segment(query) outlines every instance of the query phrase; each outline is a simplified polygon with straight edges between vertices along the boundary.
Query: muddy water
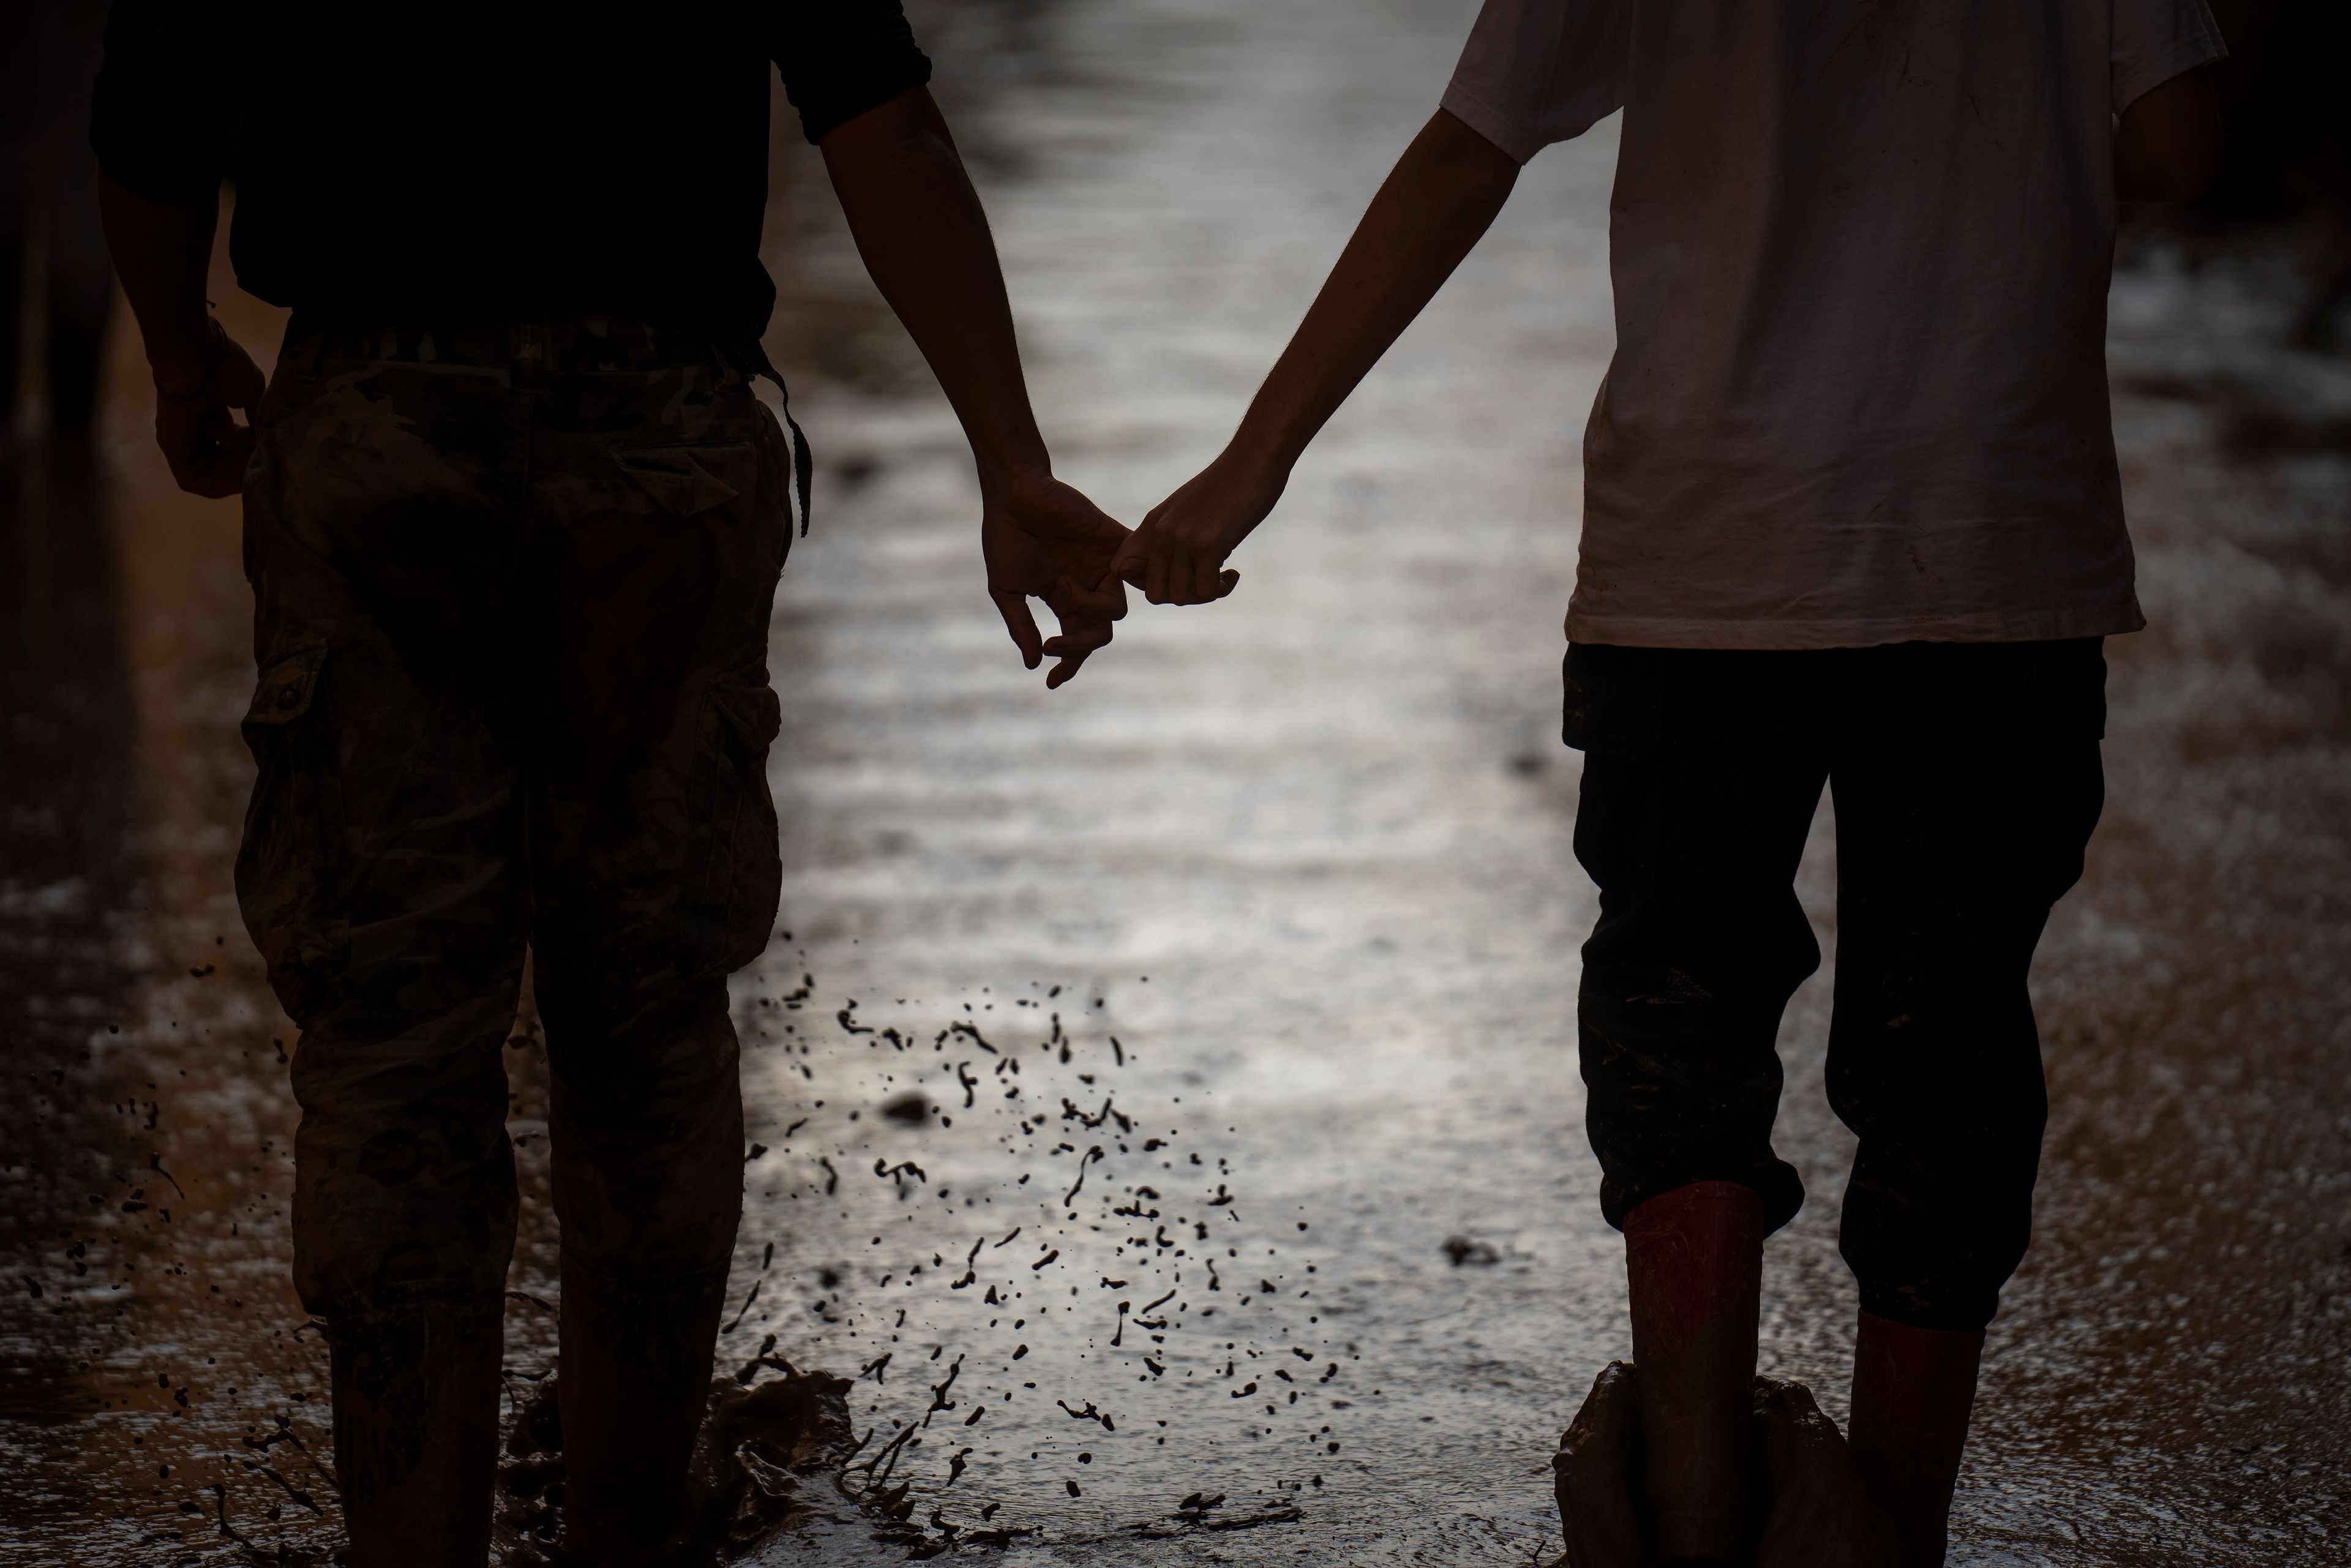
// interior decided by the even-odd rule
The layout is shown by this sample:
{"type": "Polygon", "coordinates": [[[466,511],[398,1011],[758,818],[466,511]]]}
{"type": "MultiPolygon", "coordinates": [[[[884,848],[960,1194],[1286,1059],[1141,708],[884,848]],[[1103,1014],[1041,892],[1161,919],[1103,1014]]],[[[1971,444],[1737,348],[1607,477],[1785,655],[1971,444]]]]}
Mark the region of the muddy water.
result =
{"type": "MultiPolygon", "coordinates": [[[[1013,1530],[1011,1552],[1142,1558],[1521,1561],[1558,1549],[1544,1460],[1595,1371],[1626,1348],[1616,1239],[1598,1222],[1572,1051],[1575,955],[1592,898],[1569,851],[1576,760],[1555,741],[1558,623],[1573,570],[1581,418],[1611,347],[1604,229],[1614,130],[1539,158],[1493,235],[1310,455],[1224,606],[1134,614],[1076,685],[1050,695],[1021,672],[977,586],[972,482],[950,418],[860,277],[803,149],[779,159],[770,256],[787,297],[773,340],[820,454],[819,527],[786,575],[773,660],[788,717],[774,768],[790,871],[777,944],[737,985],[755,1139],[726,1348],[848,1375],[870,1480],[909,1481],[912,1531],[1013,1530]]],[[[2253,263],[2189,274],[2154,248],[2116,287],[2117,411],[2152,632],[2116,644],[2109,817],[2038,970],[2055,1111],[2036,1246],[1997,1326],[1954,1558],[1966,1563],[2323,1563],[2340,1556],[2351,1388],[2351,1097],[2345,1086],[2351,563],[2342,499],[2351,376],[2278,351],[2287,281],[2253,263]]],[[[9,1107],[8,1563],[211,1562],[332,1542],[320,1353],[284,1281],[288,1113],[275,1014],[226,892],[246,768],[233,729],[249,682],[233,509],[173,496],[144,445],[136,378],[123,374],[102,476],[113,551],[72,555],[45,651],[18,656],[11,711],[45,701],[40,778],[13,777],[5,900],[12,1048],[29,1077],[9,1107]]],[[[1123,0],[1112,5],[958,6],[926,18],[945,98],[987,193],[1061,470],[1133,517],[1209,456],[1389,160],[1431,106],[1472,5],[1283,6],[1123,0]]],[[[1768,1256],[1766,1369],[1812,1383],[1837,1415],[1853,1292],[1833,1245],[1846,1140],[1819,1099],[1827,972],[1791,1011],[1782,1140],[1814,1198],[1768,1256]]],[[[552,1231],[539,1203],[509,1282],[516,1387],[549,1364],[552,1231]]],[[[846,1502],[762,1560],[904,1558],[846,1502]]],[[[527,1192],[544,1199],[535,1051],[513,1050],[527,1192]]],[[[1834,871],[1823,821],[1802,877],[1832,948],[1834,871]]],[[[218,283],[248,343],[277,325],[218,283]]]]}

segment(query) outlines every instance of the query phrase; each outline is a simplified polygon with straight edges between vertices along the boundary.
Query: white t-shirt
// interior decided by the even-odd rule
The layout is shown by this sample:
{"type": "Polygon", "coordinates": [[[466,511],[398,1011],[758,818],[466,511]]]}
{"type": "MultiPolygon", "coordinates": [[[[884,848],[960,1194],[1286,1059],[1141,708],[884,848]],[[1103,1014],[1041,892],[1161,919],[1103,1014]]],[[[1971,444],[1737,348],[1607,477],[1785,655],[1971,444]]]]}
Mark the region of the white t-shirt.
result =
{"type": "Polygon", "coordinates": [[[2113,117],[2146,90],[2225,51],[2205,0],[1486,0],[1443,107],[1521,162],[1620,107],[1625,110],[1610,218],[1618,347],[1586,428],[1584,532],[1567,632],[1580,643],[1779,650],[1928,641],[2022,641],[2125,632],[2143,626],[2120,506],[2105,371],[2105,311],[2116,223],[2113,117]]]}

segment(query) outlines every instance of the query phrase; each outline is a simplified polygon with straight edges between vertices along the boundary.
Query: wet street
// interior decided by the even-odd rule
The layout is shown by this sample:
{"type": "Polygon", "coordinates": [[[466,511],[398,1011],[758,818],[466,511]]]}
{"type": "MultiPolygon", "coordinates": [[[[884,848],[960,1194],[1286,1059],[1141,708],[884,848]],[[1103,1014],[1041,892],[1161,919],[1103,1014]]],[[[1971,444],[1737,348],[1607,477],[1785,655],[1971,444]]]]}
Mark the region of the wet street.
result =
{"type": "MultiPolygon", "coordinates": [[[[952,416],[861,273],[809,149],[780,140],[769,256],[784,297],[770,341],[818,454],[817,523],[787,570],[770,658],[786,719],[772,764],[788,872],[777,941],[736,983],[753,1141],[723,1364],[766,1354],[849,1378],[855,1428],[914,1507],[893,1540],[848,1503],[761,1548],[756,1562],[893,1563],[935,1547],[1099,1562],[1536,1563],[1560,1551],[1547,1459],[1595,1373],[1629,1351],[1619,1239],[1599,1218],[1573,1044],[1577,954],[1594,901],[1570,849],[1578,760],[1557,741],[1560,623],[1573,574],[1583,420],[1613,345],[1605,256],[1614,121],[1535,161],[1494,232],[1320,441],[1219,606],[1134,612],[1073,686],[1024,674],[980,585],[975,482],[952,416]]],[[[2034,1246],[1995,1323],[1955,1528],[1958,1564],[2335,1564],[2351,1544],[2351,364],[2278,348],[2297,297],[2283,262],[2223,255],[2197,270],[2152,242],[2117,277],[2111,343],[2124,472],[2150,631],[2110,643],[2109,802],[2084,883],[2059,909],[2035,972],[2053,1107],[2034,1246]]],[[[252,685],[235,507],[177,495],[152,448],[137,348],[120,331],[99,469],[12,462],[0,898],[0,1021],[15,1085],[0,1124],[1,1565],[308,1562],[335,1539],[323,1349],[287,1284],[293,1032],[267,994],[228,886],[250,767],[235,730],[252,685]]],[[[1130,522],[1213,455],[1387,166],[1437,102],[1473,0],[1266,7],[1230,0],[990,0],[915,12],[997,230],[1058,471],[1130,522]]],[[[1790,1009],[1780,1143],[1812,1198],[1766,1250],[1764,1371],[1808,1382],[1841,1419],[1855,1291],[1834,1247],[1848,1139],[1822,1100],[1829,965],[1790,1009]]],[[[510,1051],[527,1207],[507,1326],[518,1398],[553,1360],[541,1059],[525,1019],[510,1051]]],[[[1834,873],[1824,801],[1802,891],[1833,955],[1834,873]]],[[[221,274],[212,297],[258,359],[283,325],[221,274]]]]}

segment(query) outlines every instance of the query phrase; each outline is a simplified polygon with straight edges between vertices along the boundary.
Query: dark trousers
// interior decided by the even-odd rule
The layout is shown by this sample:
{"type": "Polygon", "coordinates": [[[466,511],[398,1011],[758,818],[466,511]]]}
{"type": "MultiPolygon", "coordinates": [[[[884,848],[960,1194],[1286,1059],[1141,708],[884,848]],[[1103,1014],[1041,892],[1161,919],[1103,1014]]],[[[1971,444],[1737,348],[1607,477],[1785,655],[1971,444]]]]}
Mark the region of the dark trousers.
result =
{"type": "Polygon", "coordinates": [[[1783,1075],[1774,1042],[1786,1001],[1821,957],[1792,883],[1824,782],[1836,809],[1838,960],[1826,1074],[1832,1108],[1860,1140],[1840,1233],[1866,1311],[1915,1327],[1980,1330],[2026,1248],[2046,1098],[2026,976],[2050,907],[2081,875],[2084,848],[2101,810],[2105,662],[2098,640],[1998,644],[1917,643],[1816,651],[1672,650],[1574,644],[1566,658],[1565,740],[1586,752],[1574,847],[1600,890],[1600,918],[1584,949],[1578,1019],[1590,1140],[1603,1167],[1602,1207],[1613,1225],[1644,1200],[1698,1180],[1736,1180],[1761,1193],[1774,1229],[1802,1207],[1802,1180],[1770,1144],[1783,1075]]]}
{"type": "Polygon", "coordinates": [[[566,1266],[629,1291],[708,1299],[722,1289],[740,1213],[742,1119],[726,976],[762,951],[777,908],[780,871],[765,762],[780,715],[764,662],[771,600],[788,544],[790,448],[743,376],[706,342],[594,319],[447,328],[294,331],[262,408],[246,497],[247,568],[256,593],[258,685],[243,728],[260,768],[237,869],[240,904],[280,998],[303,1031],[292,1074],[302,1113],[297,1146],[295,1279],[305,1305],[340,1325],[434,1301],[497,1301],[517,1222],[503,1059],[528,946],[549,1055],[554,1187],[566,1266]]]}

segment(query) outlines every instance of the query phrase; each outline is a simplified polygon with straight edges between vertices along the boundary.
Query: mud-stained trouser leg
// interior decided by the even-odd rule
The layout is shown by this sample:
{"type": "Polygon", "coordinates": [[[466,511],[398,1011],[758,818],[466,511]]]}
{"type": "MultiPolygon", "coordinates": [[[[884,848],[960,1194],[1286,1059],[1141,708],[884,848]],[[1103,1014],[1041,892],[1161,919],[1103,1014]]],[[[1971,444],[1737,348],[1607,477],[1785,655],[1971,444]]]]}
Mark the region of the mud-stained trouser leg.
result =
{"type": "Polygon", "coordinates": [[[1818,655],[1574,645],[1568,655],[1566,740],[1585,753],[1574,841],[1577,857],[1599,887],[1600,916],[1585,946],[1578,1002],[1579,1055],[1588,1092],[1587,1134],[1602,1166],[1602,1212],[1620,1230],[1633,1207],[1695,1182],[1729,1181],[1752,1187],[1762,1200],[1765,1233],[1788,1222],[1803,1200],[1800,1177],[1770,1145],[1782,1080],[1775,1037],[1787,999],[1819,963],[1819,950],[1792,884],[1828,767],[1818,720],[1818,655]]]}
{"type": "MultiPolygon", "coordinates": [[[[789,450],[742,379],[700,344],[615,322],[298,333],[266,401],[246,508],[262,677],[246,727],[262,768],[239,870],[240,900],[282,999],[305,1031],[294,1074],[304,1113],[298,1161],[297,1279],[306,1302],[331,1323],[468,1309],[500,1297],[516,1213],[500,1046],[516,1005],[526,929],[536,949],[554,1085],[554,1169],[569,1276],[606,1281],[626,1311],[590,1311],[593,1288],[565,1310],[564,1419],[586,1437],[571,1471],[574,1506],[659,1493],[685,1456],[670,1436],[699,1414],[716,1312],[739,1209],[740,1111],[724,977],[763,947],[778,897],[775,821],[763,772],[778,711],[763,666],[768,611],[785,549],[789,450]],[[612,1368],[656,1364],[664,1418],[596,1391],[645,1386],[612,1368]]],[[[482,1337],[383,1331],[384,1352],[350,1358],[352,1421],[372,1429],[422,1407],[358,1388],[361,1371],[393,1366],[399,1345],[484,1346],[482,1337]]],[[[421,1492],[416,1509],[354,1510],[355,1532],[406,1518],[439,1529],[421,1492]]],[[[494,1423],[495,1404],[430,1405],[432,1422],[494,1423]]],[[[427,1490],[488,1497],[487,1464],[475,1479],[427,1490]]],[[[477,1443],[425,1444],[424,1454],[473,1456],[477,1443]]],[[[361,1563],[385,1557],[354,1534],[361,1563]]]]}
{"type": "Polygon", "coordinates": [[[2081,875],[2085,848],[2101,810],[2105,665],[2098,640],[2009,644],[1908,644],[1864,651],[1832,773],[1837,820],[1839,956],[1826,1072],[1832,1107],[1860,1141],[1842,1216],[1841,1249],[1859,1281],[1864,1310],[1917,1329],[1967,1333],[1983,1329],[2026,1246],[2047,1099],[2027,979],[2033,953],[2053,904],[2081,875]]]}
{"type": "Polygon", "coordinates": [[[1985,1325],[2026,1247],[2047,1100],[2026,977],[2050,907],[2077,879],[2102,801],[2103,656],[2095,639],[2074,642],[1971,646],[1917,644],[1876,651],[1855,685],[1855,717],[1832,773],[1837,806],[1841,944],[1827,1071],[1832,1105],[1861,1139],[1843,1214],[1841,1246],[1862,1287],[1850,1423],[1855,1459],[1895,1519],[1907,1568],[1934,1568],[1944,1561],[1948,1511],[1963,1453],[1985,1325]]]}
{"type": "Polygon", "coordinates": [[[1578,1013],[1591,1140],[1603,1166],[1603,1212],[1619,1228],[1634,1205],[1697,1180],[1742,1181],[1763,1196],[1767,1227],[1784,1224],[1802,1198],[1793,1170],[1770,1155],[1769,1134],[1782,1080],[1772,1040],[1785,1000],[1818,957],[1791,883],[1823,778],[1832,780],[1837,805],[1840,953],[1827,1070],[1831,1104],[1861,1139],[1840,1237],[1867,1310],[1894,1322],[1950,1333],[1981,1329],[2025,1246],[2045,1102],[2026,973],[2051,905],[2075,879],[2102,799],[2103,659],[2096,641],[2009,644],[1916,644],[1811,652],[1662,651],[1578,646],[1569,655],[1570,737],[1587,748],[1576,852],[1601,888],[1601,917],[1587,946],[1578,1013]]]}
{"type": "Polygon", "coordinates": [[[780,715],[765,667],[767,629],[787,540],[789,452],[745,382],[716,372],[684,392],[648,383],[643,419],[611,418],[618,380],[607,374],[580,388],[554,376],[540,402],[532,539],[545,668],[528,791],[537,990],[549,1040],[555,1195],[562,1232],[561,1396],[569,1540],[614,1562],[647,1563],[684,1532],[685,1467],[708,1394],[718,1314],[740,1214],[744,1145],[738,1063],[725,977],[765,948],[777,908],[781,867],[764,767],[780,715]]]}
{"type": "Polygon", "coordinates": [[[1824,775],[1812,685],[1818,661],[1716,653],[1576,646],[1568,660],[1568,740],[1587,751],[1575,849],[1601,888],[1601,918],[1585,949],[1578,1019],[1591,1141],[1604,1166],[1603,1212],[1625,1232],[1645,1460],[1641,1490],[1646,1529],[1660,1563],[1717,1563],[1730,1559],[1745,1524],[1761,1238],[1796,1211],[1802,1186],[1769,1143],[1782,1078],[1774,1039],[1786,998],[1818,962],[1818,951],[1791,884],[1824,775]]]}
{"type": "Polygon", "coordinates": [[[238,865],[239,901],[283,1003],[302,1030],[292,1077],[303,1114],[297,1140],[296,1287],[333,1338],[338,1453],[357,1563],[480,1563],[486,1554],[496,1420],[499,1311],[517,1213],[501,1046],[514,1016],[524,946],[525,883],[515,756],[514,549],[528,427],[496,377],[461,370],[329,359],[316,339],[291,343],[261,413],[259,451],[246,486],[246,545],[262,673],[244,728],[260,768],[238,865]]]}

